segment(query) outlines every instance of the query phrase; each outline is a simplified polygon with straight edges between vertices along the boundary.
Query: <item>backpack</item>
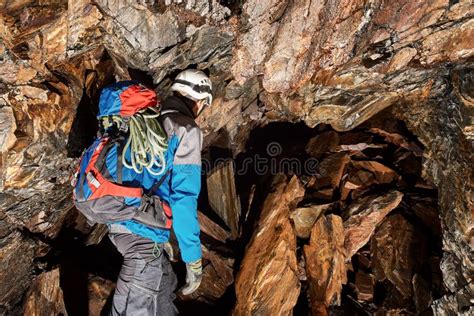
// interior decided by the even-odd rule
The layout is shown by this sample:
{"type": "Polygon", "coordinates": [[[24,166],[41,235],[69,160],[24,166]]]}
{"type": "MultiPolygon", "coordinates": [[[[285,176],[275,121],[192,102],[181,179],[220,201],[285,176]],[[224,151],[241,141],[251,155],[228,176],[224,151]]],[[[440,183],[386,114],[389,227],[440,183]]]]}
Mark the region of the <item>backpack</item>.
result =
{"type": "Polygon", "coordinates": [[[100,95],[98,119],[102,122],[109,122],[107,130],[101,123],[102,134],[84,151],[72,181],[73,191],[73,200],[76,207],[90,222],[105,224],[133,220],[153,228],[170,229],[172,225],[172,213],[168,204],[153,194],[164,181],[171,170],[163,171],[158,181],[146,192],[140,187],[130,187],[122,184],[122,175],[124,167],[122,154],[130,136],[128,123],[134,115],[150,107],[154,107],[158,105],[155,92],[140,85],[133,81],[123,81],[111,85],[104,88],[100,95]],[[115,180],[108,166],[115,172],[115,180]],[[108,154],[115,148],[116,154],[108,154]]]}

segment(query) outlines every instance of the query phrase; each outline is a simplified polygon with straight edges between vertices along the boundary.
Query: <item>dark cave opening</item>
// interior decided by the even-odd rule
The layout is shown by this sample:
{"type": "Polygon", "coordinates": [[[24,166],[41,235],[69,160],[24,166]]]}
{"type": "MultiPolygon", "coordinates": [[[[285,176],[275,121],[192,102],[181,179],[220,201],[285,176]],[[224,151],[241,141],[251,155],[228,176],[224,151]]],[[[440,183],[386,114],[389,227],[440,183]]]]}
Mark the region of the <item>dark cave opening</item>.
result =
{"type": "Polygon", "coordinates": [[[105,50],[102,56],[99,64],[95,70],[86,70],[82,95],[79,103],[76,109],[76,113],[68,136],[68,141],[66,146],[68,157],[79,157],[82,153],[93,141],[97,135],[98,127],[97,117],[100,94],[103,87],[115,82],[114,74],[115,70],[111,58],[105,50]]]}
{"type": "MultiPolygon", "coordinates": [[[[325,213],[341,216],[345,220],[354,214],[347,214],[348,207],[366,197],[382,195],[394,189],[403,193],[403,200],[381,223],[395,221],[392,230],[410,242],[402,254],[403,258],[393,254],[396,263],[394,269],[399,269],[406,283],[393,284],[393,275],[381,277],[386,271],[378,271],[375,277],[374,269],[380,270],[383,264],[371,262],[376,245],[373,241],[374,237],[352,257],[347,273],[348,280],[341,290],[341,306],[329,306],[330,313],[336,315],[365,315],[397,309],[410,313],[430,314],[429,302],[442,296],[444,292],[439,264],[442,256],[441,230],[437,202],[437,189],[421,177],[423,146],[401,121],[392,120],[390,112],[386,111],[353,130],[346,132],[337,132],[327,125],[310,128],[303,123],[275,122],[251,130],[244,152],[232,157],[230,148],[222,148],[222,142],[216,141],[220,147],[210,146],[204,154],[211,163],[220,159],[234,159],[236,189],[242,206],[240,224],[242,232],[238,239],[227,242],[235,257],[234,272],[235,276],[244,257],[246,248],[251,238],[265,198],[268,194],[269,182],[275,173],[280,172],[290,175],[296,174],[306,187],[306,194],[297,207],[310,206],[315,204],[334,203],[333,207],[325,213]],[[305,162],[313,158],[321,165],[338,151],[348,152],[354,164],[347,165],[337,187],[331,189],[331,194],[324,192],[327,186],[314,185],[314,179],[324,178],[324,170],[305,168],[305,162]],[[382,164],[400,177],[387,182],[374,180],[367,170],[360,167],[366,161],[374,162],[378,169],[382,164]],[[339,150],[335,148],[334,141],[330,140],[312,152],[308,149],[308,143],[319,136],[333,138],[337,134],[339,150]],[[344,183],[358,181],[360,188],[343,192],[344,183]],[[269,168],[260,168],[254,163],[248,168],[248,160],[265,162],[269,168]],[[418,284],[404,290],[409,280],[418,284]],[[400,230],[409,230],[411,234],[403,235],[400,230]],[[285,164],[289,158],[295,163],[285,164]],[[399,230],[396,225],[402,225],[399,230]]],[[[301,280],[301,293],[294,310],[294,315],[307,315],[311,313],[308,280],[301,280]]],[[[233,284],[230,290],[213,304],[229,313],[236,299],[233,284]]],[[[200,199],[200,210],[206,210],[209,217],[214,216],[224,228],[222,220],[212,212],[204,185],[200,199]]],[[[308,243],[307,239],[297,238],[297,258],[302,258],[304,245],[308,243]]],[[[382,239],[382,243],[390,243],[382,239]]]]}

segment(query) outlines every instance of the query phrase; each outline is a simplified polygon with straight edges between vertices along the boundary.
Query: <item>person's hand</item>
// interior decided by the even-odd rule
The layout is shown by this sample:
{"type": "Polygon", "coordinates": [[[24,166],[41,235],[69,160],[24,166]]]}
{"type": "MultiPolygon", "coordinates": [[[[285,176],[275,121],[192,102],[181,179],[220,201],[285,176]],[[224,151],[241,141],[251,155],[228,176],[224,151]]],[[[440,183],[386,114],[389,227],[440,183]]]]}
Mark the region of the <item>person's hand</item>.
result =
{"type": "Polygon", "coordinates": [[[186,264],[186,269],[187,273],[186,278],[186,284],[181,290],[181,294],[185,295],[189,295],[196,291],[200,285],[202,278],[202,264],[201,259],[200,259],[193,262],[189,263],[186,264]]]}
{"type": "Polygon", "coordinates": [[[166,242],[163,247],[165,252],[168,256],[168,258],[171,262],[175,262],[177,261],[175,257],[173,248],[170,242],[166,242]]]}

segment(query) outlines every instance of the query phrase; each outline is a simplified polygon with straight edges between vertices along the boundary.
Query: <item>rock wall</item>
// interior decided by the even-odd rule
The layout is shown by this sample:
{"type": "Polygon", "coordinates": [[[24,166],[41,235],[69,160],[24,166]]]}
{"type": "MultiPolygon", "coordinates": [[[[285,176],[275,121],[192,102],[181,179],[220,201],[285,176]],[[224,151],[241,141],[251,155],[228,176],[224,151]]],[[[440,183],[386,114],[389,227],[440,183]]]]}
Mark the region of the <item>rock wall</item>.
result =
{"type": "Polygon", "coordinates": [[[178,71],[187,67],[196,67],[208,72],[214,84],[215,102],[198,120],[204,131],[206,147],[225,134],[226,146],[236,153],[242,150],[244,141],[253,127],[272,121],[303,121],[311,127],[321,123],[331,124],[338,132],[354,128],[385,108],[390,107],[393,115],[403,120],[424,145],[424,176],[438,186],[442,224],[444,255],[442,263],[443,280],[450,293],[433,304],[434,310],[441,314],[450,312],[467,313],[472,310],[474,259],[472,250],[473,236],[473,100],[474,8],[469,0],[454,1],[442,0],[391,1],[379,0],[291,1],[285,0],[209,1],[55,0],[8,0],[0,3],[0,251],[2,264],[0,274],[12,278],[7,287],[0,286],[0,311],[8,311],[18,304],[34,276],[32,260],[47,253],[63,224],[73,213],[68,182],[76,157],[95,133],[94,117],[99,89],[104,85],[115,80],[138,78],[154,84],[161,95],[165,96],[171,80],[178,71]],[[9,275],[12,267],[17,267],[21,273],[9,275]]]}

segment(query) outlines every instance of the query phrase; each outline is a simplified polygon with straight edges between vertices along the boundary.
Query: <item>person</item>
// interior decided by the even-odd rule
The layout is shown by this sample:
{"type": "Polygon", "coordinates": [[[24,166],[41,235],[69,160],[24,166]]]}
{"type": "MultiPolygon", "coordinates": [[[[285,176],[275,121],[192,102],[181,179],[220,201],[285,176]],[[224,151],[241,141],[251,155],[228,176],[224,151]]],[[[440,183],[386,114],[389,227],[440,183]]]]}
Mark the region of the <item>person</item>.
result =
{"type": "MultiPolygon", "coordinates": [[[[200,232],[197,214],[197,200],[201,186],[201,158],[202,132],[194,121],[204,108],[212,104],[212,82],[202,71],[189,69],[179,73],[171,87],[173,94],[162,102],[160,115],[158,119],[168,138],[167,148],[163,156],[167,172],[163,173],[164,181],[153,193],[169,204],[172,211],[173,222],[172,227],[177,239],[182,259],[186,264],[186,285],[180,290],[183,295],[189,295],[199,287],[202,275],[200,232]]],[[[177,315],[177,310],[174,303],[177,280],[165,250],[170,234],[169,230],[150,227],[133,220],[109,224],[109,238],[124,258],[112,302],[111,315],[177,315]]],[[[128,179],[130,183],[139,182],[142,187],[149,189],[160,177],[144,168],[139,175],[124,164],[123,177],[128,179]]]]}

